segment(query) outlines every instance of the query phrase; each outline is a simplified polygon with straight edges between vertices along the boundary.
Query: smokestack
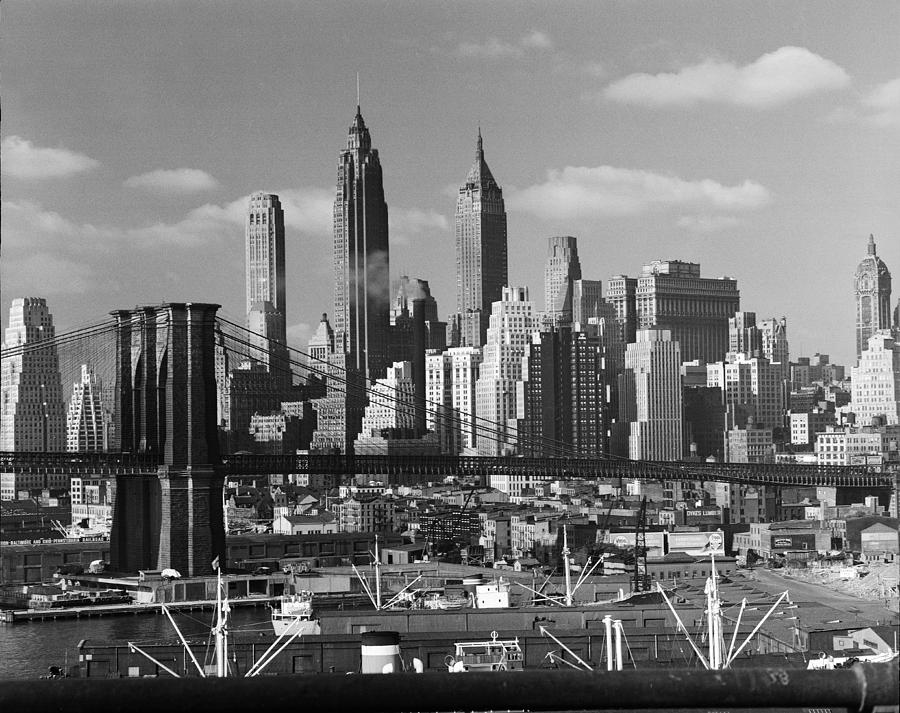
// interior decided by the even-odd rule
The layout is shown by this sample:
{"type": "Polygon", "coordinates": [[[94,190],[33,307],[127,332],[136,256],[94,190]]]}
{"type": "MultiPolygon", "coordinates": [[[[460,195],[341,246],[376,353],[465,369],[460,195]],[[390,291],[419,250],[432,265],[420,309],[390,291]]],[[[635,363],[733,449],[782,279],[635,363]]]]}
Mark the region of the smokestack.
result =
{"type": "Polygon", "coordinates": [[[372,673],[376,674],[387,673],[398,673],[402,671],[402,662],[400,656],[400,636],[398,632],[390,631],[383,631],[379,632],[366,632],[361,635],[361,674],[372,673]]]}
{"type": "Polygon", "coordinates": [[[412,300],[413,332],[413,352],[412,356],[414,391],[415,426],[418,437],[426,432],[426,412],[425,408],[426,380],[425,358],[426,346],[425,311],[425,300],[420,297],[412,300]]]}

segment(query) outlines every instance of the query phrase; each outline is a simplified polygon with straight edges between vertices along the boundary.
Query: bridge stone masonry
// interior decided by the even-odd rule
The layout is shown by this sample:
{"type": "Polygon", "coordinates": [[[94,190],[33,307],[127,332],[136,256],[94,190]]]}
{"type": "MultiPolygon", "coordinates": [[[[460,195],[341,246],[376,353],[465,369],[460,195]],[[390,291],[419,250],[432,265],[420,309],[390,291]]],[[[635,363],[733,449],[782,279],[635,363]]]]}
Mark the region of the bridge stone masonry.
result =
{"type": "Polygon", "coordinates": [[[172,303],[112,313],[116,320],[116,398],[114,422],[115,437],[122,452],[137,455],[132,472],[116,472],[110,549],[111,567],[119,572],[172,568],[188,576],[211,573],[213,558],[226,554],[222,502],[223,477],[216,430],[216,394],[214,360],[214,336],[217,305],[201,303],[172,303]]]}

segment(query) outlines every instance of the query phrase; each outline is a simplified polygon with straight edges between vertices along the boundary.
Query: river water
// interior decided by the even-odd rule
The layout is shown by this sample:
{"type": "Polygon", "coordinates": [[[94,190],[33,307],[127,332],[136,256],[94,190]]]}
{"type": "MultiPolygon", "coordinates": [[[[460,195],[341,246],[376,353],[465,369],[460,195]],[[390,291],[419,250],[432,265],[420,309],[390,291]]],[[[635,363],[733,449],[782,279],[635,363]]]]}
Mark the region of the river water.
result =
{"type": "MultiPolygon", "coordinates": [[[[75,665],[78,661],[77,644],[82,640],[121,642],[131,641],[136,644],[160,641],[177,641],[177,636],[166,616],[158,614],[122,615],[0,624],[0,678],[33,679],[46,675],[50,666],[75,665]]],[[[264,607],[236,607],[231,610],[228,627],[232,630],[272,633],[269,608],[264,607]]],[[[215,614],[211,609],[202,611],[173,612],[173,617],[185,636],[208,634],[215,614]]]]}

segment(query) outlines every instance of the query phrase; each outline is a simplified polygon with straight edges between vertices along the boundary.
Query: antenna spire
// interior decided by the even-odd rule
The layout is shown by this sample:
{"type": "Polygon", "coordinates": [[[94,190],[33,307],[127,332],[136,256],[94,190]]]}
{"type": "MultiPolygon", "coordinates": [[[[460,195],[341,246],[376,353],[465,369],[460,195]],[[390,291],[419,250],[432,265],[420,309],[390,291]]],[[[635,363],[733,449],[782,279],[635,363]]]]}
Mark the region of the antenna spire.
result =
{"type": "Polygon", "coordinates": [[[357,109],[359,114],[360,106],[360,90],[359,71],[356,74],[356,79],[357,109]]]}

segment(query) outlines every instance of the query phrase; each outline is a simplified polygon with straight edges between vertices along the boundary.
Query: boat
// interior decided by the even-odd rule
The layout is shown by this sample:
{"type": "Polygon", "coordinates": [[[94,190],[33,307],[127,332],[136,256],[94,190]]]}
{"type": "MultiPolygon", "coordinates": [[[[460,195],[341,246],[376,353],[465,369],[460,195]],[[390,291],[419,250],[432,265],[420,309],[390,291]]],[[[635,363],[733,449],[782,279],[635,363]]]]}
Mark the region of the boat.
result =
{"type": "Polygon", "coordinates": [[[320,634],[320,626],[318,621],[315,617],[312,605],[313,597],[312,591],[300,590],[294,594],[284,595],[278,600],[278,605],[272,609],[272,623],[275,634],[279,636],[283,634],[302,636],[316,635],[320,634]]]}
{"type": "Polygon", "coordinates": [[[499,639],[497,631],[492,631],[490,640],[462,642],[455,642],[455,651],[453,655],[448,655],[445,661],[449,672],[508,671],[519,671],[524,670],[524,656],[518,638],[510,639],[499,639]]]}

